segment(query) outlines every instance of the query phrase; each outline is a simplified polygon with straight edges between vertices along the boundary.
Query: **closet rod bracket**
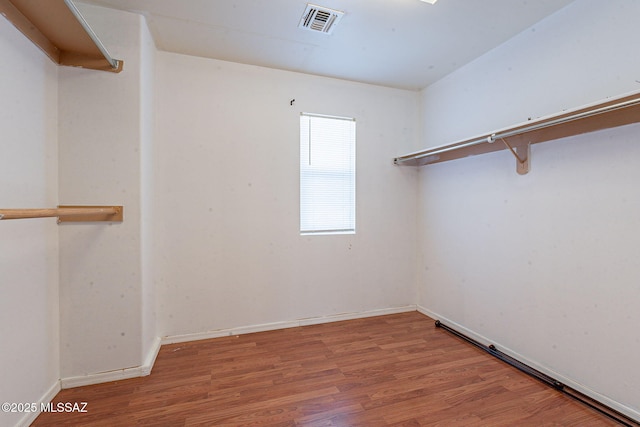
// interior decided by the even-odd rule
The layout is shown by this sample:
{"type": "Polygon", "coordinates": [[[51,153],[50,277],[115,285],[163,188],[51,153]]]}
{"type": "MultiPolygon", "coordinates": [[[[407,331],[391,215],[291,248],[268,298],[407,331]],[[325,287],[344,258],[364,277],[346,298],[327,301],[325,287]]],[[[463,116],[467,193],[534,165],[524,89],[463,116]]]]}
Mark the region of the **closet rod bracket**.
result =
{"type": "Polygon", "coordinates": [[[513,155],[516,160],[516,170],[519,175],[524,175],[528,173],[530,169],[531,146],[530,142],[525,145],[519,145],[513,148],[504,138],[500,138],[501,140],[513,155]]]}

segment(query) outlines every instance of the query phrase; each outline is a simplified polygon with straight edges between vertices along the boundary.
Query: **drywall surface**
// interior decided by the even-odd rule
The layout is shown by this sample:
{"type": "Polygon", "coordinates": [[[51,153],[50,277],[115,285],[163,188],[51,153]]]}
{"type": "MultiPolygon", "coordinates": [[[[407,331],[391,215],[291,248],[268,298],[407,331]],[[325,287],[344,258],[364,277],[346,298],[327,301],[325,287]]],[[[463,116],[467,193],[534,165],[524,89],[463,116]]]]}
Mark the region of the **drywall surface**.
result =
{"type": "MultiPolygon", "coordinates": [[[[0,402],[19,403],[40,401],[50,395],[57,385],[59,376],[58,319],[58,231],[55,219],[0,220],[0,335],[2,342],[0,353],[0,402]]],[[[0,183],[0,202],[3,208],[32,208],[55,207],[57,202],[57,67],[5,19],[0,16],[0,51],[2,55],[0,66],[0,183]]],[[[26,416],[24,412],[4,412],[0,413],[0,426],[15,425],[26,416]]]]}
{"type": "Polygon", "coordinates": [[[141,46],[140,53],[141,71],[140,92],[141,96],[140,117],[140,156],[141,216],[141,252],[142,320],[142,336],[141,349],[143,360],[149,357],[150,353],[155,351],[153,346],[157,339],[156,328],[156,300],[154,278],[153,249],[154,244],[153,227],[155,216],[153,211],[154,177],[154,138],[155,60],[156,50],[153,39],[147,26],[144,22],[140,28],[141,46]]]}
{"type": "Polygon", "coordinates": [[[161,336],[177,335],[395,307],[415,304],[416,222],[416,170],[395,167],[391,160],[399,153],[416,148],[418,125],[418,93],[391,89],[245,65],[159,52],[157,80],[155,230],[158,304],[158,331],[161,336]],[[302,112],[354,117],[357,124],[357,231],[355,235],[300,236],[299,229],[299,117],[302,112]]]}
{"type": "Polygon", "coordinates": [[[85,5],[81,11],[114,57],[125,61],[124,70],[119,74],[61,67],[59,74],[59,120],[60,204],[101,205],[124,205],[124,219],[122,223],[63,224],[60,228],[61,373],[63,378],[79,377],[121,369],[141,366],[144,359],[143,349],[149,346],[144,324],[149,318],[148,311],[143,309],[143,298],[149,293],[143,287],[141,206],[143,182],[141,153],[150,145],[146,122],[152,102],[143,97],[151,91],[142,89],[142,81],[146,76],[149,60],[143,60],[142,50],[150,46],[144,39],[144,19],[139,15],[85,5]]]}
{"type": "MultiPolygon", "coordinates": [[[[637,184],[640,180],[640,125],[632,125],[532,146],[531,172],[523,177],[516,174],[514,158],[506,151],[420,168],[420,220],[419,305],[449,320],[604,398],[637,419],[640,415],[640,372],[636,356],[640,353],[640,310],[636,307],[640,297],[640,194],[637,184]]],[[[632,0],[601,2],[586,0],[573,3],[527,31],[423,91],[424,146],[440,145],[610,97],[640,90],[640,57],[636,54],[639,38],[640,3],[632,0]]]]}

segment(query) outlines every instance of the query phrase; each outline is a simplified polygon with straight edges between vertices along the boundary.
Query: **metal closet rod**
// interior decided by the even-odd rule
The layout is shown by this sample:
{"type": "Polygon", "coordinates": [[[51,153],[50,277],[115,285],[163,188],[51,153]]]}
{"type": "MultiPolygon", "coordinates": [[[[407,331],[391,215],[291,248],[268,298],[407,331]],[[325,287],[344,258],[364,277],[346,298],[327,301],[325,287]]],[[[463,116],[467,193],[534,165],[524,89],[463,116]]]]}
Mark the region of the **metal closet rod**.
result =
{"type": "Polygon", "coordinates": [[[64,0],[64,1],[68,8],[76,18],[81,25],[100,51],[104,57],[113,69],[117,70],[119,66],[119,61],[113,58],[107,50],[101,41],[89,25],[73,2],[70,0],[64,0]]]}
{"type": "Polygon", "coordinates": [[[478,145],[484,143],[493,143],[496,139],[506,138],[554,126],[589,117],[633,106],[640,104],[640,97],[622,102],[586,111],[555,119],[533,124],[512,130],[493,133],[487,136],[480,137],[467,141],[442,147],[437,147],[412,154],[395,158],[394,161],[396,164],[429,156],[456,150],[462,148],[478,145]]]}
{"type": "Polygon", "coordinates": [[[59,206],[56,208],[40,208],[18,209],[0,209],[0,220],[38,218],[59,217],[58,222],[65,222],[72,221],[76,222],[93,221],[123,221],[123,206],[59,206]]]}

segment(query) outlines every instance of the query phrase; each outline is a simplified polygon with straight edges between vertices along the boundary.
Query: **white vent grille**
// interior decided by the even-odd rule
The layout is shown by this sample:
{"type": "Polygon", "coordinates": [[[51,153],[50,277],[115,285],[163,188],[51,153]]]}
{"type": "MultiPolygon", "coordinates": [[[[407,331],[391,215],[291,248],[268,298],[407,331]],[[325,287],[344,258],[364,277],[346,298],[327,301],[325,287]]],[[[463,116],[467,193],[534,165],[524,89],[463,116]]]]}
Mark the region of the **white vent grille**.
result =
{"type": "Polygon", "coordinates": [[[298,26],[299,28],[330,34],[344,14],[344,12],[323,7],[311,4],[308,4],[298,26]]]}

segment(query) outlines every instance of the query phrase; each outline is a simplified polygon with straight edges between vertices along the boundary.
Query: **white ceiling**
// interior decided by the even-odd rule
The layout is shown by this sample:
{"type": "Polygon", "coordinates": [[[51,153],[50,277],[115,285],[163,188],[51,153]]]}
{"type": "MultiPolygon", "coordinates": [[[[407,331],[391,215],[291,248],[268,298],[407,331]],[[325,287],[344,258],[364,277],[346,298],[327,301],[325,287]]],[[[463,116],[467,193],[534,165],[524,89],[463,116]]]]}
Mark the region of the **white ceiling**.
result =
{"type": "Polygon", "coordinates": [[[298,24],[308,2],[304,0],[79,0],[83,2],[141,13],[145,16],[158,49],[166,51],[344,79],[413,90],[423,88],[502,43],[570,3],[573,0],[440,0],[434,5],[417,0],[311,0],[314,4],[343,11],[345,15],[330,35],[299,29],[298,24]]]}

